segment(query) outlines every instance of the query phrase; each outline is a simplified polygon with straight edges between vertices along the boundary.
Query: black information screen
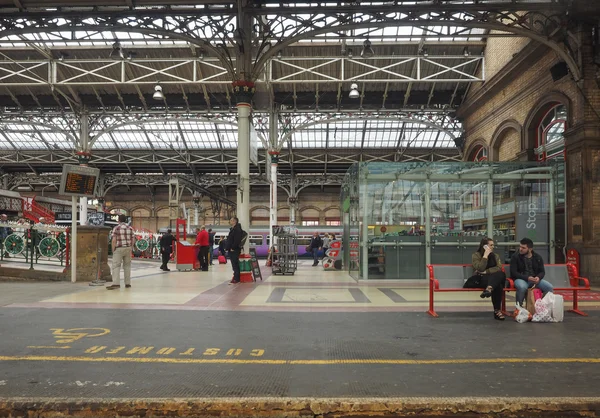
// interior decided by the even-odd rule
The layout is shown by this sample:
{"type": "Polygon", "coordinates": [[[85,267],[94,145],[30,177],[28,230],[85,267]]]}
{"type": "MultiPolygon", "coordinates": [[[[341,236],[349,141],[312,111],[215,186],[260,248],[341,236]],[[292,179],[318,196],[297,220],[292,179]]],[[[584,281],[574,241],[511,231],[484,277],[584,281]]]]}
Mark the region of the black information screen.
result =
{"type": "Polygon", "coordinates": [[[68,172],[66,175],[67,177],[65,181],[65,193],[81,195],[94,195],[96,184],[97,177],[96,176],[81,174],[80,173],[68,172]]]}
{"type": "Polygon", "coordinates": [[[62,174],[59,194],[75,196],[84,196],[93,197],[95,194],[97,184],[100,173],[100,169],[84,166],[64,165],[62,174]]]}

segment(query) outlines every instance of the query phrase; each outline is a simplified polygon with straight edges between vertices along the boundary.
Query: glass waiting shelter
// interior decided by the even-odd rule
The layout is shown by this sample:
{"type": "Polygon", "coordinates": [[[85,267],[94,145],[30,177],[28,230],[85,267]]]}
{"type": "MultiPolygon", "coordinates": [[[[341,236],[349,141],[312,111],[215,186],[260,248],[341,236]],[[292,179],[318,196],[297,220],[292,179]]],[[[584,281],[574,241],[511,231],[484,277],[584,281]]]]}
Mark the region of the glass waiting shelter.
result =
{"type": "Polygon", "coordinates": [[[496,252],[505,263],[509,262],[521,239],[527,237],[533,240],[535,251],[541,254],[546,263],[564,262],[565,232],[565,211],[563,163],[558,161],[544,163],[456,162],[356,163],[346,173],[341,194],[343,218],[344,265],[354,279],[426,279],[426,264],[471,264],[471,254],[476,251],[482,238],[489,237],[496,241],[496,252]]]}

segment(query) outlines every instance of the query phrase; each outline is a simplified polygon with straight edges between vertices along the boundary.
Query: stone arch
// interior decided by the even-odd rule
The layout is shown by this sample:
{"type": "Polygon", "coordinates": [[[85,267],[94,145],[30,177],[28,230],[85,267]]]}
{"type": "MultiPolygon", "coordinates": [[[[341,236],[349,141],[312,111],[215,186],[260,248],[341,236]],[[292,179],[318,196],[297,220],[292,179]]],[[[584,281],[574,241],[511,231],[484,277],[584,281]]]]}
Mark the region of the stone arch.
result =
{"type": "Polygon", "coordinates": [[[571,99],[563,93],[559,91],[553,91],[544,95],[531,110],[527,117],[523,126],[524,135],[522,135],[523,139],[521,145],[522,152],[526,152],[527,160],[535,161],[534,149],[536,148],[537,133],[538,126],[542,119],[550,109],[559,104],[564,105],[567,111],[567,128],[572,124],[572,116],[573,108],[571,99]]]}
{"type": "Polygon", "coordinates": [[[333,221],[340,222],[341,225],[341,210],[340,206],[336,205],[332,205],[332,206],[327,207],[322,210],[323,224],[327,225],[328,224],[333,221]]]}
{"type": "Polygon", "coordinates": [[[489,161],[509,161],[516,158],[521,150],[522,136],[522,126],[514,119],[509,119],[500,124],[496,129],[492,137],[489,148],[489,161]],[[506,158],[506,154],[510,154],[510,149],[514,148],[513,142],[518,140],[517,144],[518,150],[511,158],[506,158]],[[516,135],[512,132],[516,132],[516,135]]]}
{"type": "Polygon", "coordinates": [[[299,208],[299,213],[301,222],[308,221],[313,222],[320,223],[322,216],[322,210],[318,207],[311,205],[307,205],[299,208]]]}
{"type": "Polygon", "coordinates": [[[251,225],[269,225],[270,219],[270,208],[265,205],[255,205],[250,210],[250,219],[251,225]]]}
{"type": "Polygon", "coordinates": [[[469,146],[466,153],[464,153],[464,157],[465,161],[472,161],[471,156],[475,150],[481,147],[485,148],[488,152],[488,157],[489,159],[489,154],[488,143],[482,138],[481,138],[474,140],[469,146]]]}

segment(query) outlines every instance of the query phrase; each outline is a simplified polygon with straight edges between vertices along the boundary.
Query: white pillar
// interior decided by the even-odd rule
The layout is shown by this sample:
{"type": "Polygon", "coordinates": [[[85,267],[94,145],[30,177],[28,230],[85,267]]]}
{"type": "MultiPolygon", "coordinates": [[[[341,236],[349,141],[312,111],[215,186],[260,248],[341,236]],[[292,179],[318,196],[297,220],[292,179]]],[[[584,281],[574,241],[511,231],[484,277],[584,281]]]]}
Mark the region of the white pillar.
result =
{"type": "Polygon", "coordinates": [[[494,205],[493,192],[494,194],[493,180],[490,178],[487,183],[487,237],[494,240],[494,205]]]}
{"type": "Polygon", "coordinates": [[[270,226],[269,231],[271,238],[271,245],[275,244],[275,238],[273,234],[273,230],[274,226],[278,224],[277,217],[278,195],[277,197],[277,171],[278,167],[279,151],[268,151],[271,159],[271,164],[270,171],[271,169],[270,184],[270,226]]]}
{"type": "Polygon", "coordinates": [[[199,222],[199,208],[197,204],[194,209],[194,225],[197,226],[198,226],[199,222]]]}
{"type": "MultiPolygon", "coordinates": [[[[240,102],[237,104],[238,114],[238,175],[237,198],[237,216],[241,225],[244,230],[248,231],[250,226],[249,205],[249,168],[250,138],[249,119],[251,108],[250,103],[240,102]]],[[[243,252],[248,254],[249,246],[249,240],[247,240],[243,252]]]]}
{"type": "Polygon", "coordinates": [[[429,175],[425,183],[425,242],[425,246],[426,254],[425,252],[426,265],[431,264],[431,206],[431,184],[430,180],[429,175]]]}
{"type": "Polygon", "coordinates": [[[76,196],[72,196],[72,214],[71,237],[70,243],[71,247],[71,280],[74,284],[76,281],[77,255],[77,203],[78,201],[76,196]]]}
{"type": "Polygon", "coordinates": [[[556,167],[552,171],[552,177],[549,181],[549,260],[550,264],[554,264],[556,261],[556,253],[555,249],[556,237],[556,226],[555,224],[556,220],[555,209],[556,211],[555,198],[555,193],[556,189],[555,185],[556,173],[556,167]]]}
{"type": "Polygon", "coordinates": [[[87,225],[88,209],[87,205],[88,199],[87,197],[80,197],[79,206],[80,221],[80,225],[87,225]]]}

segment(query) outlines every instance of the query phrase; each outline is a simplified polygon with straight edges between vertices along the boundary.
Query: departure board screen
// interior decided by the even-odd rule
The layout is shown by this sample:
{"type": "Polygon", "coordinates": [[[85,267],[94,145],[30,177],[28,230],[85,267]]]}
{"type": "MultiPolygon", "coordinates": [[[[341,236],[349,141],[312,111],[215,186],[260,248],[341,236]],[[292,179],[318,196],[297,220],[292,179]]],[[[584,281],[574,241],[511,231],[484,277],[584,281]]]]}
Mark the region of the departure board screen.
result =
{"type": "Polygon", "coordinates": [[[96,186],[98,182],[99,174],[99,169],[84,166],[64,165],[61,181],[60,194],[64,195],[85,196],[93,197],[95,194],[96,186]]]}

